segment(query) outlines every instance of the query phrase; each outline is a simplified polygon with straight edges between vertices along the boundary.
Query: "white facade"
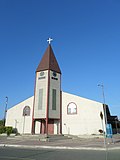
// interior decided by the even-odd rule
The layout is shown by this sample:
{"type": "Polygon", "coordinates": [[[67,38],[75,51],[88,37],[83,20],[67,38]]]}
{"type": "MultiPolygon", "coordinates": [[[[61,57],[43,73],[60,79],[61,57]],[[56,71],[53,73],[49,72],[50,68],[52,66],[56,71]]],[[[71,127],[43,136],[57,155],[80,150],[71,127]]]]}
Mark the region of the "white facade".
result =
{"type": "MultiPolygon", "coordinates": [[[[63,92],[62,93],[62,134],[79,135],[85,135],[99,134],[99,129],[103,129],[102,122],[100,116],[100,112],[104,113],[103,112],[103,107],[102,103],[101,103],[84,98],[71,94],[63,92]],[[75,113],[74,111],[69,113],[68,110],[69,104],[75,104],[76,108],[75,113]]],[[[21,134],[31,134],[32,123],[33,105],[33,101],[34,97],[31,97],[26,100],[18,104],[11,108],[7,111],[6,126],[12,126],[13,128],[17,128],[18,132],[21,134]],[[23,110],[25,106],[29,106],[30,108],[30,116],[23,116],[23,110]]],[[[36,127],[35,132],[36,134],[40,134],[40,122],[36,121],[36,127]]],[[[58,123],[56,122],[54,125],[54,134],[58,134],[57,128],[58,123]]],[[[104,123],[104,118],[103,121],[104,123]]]]}
{"type": "Polygon", "coordinates": [[[101,120],[100,113],[104,115],[102,102],[101,103],[80,97],[67,93],[61,92],[61,71],[58,64],[52,49],[50,43],[43,56],[43,57],[36,70],[36,79],[34,97],[31,97],[9,109],[7,112],[6,122],[6,126],[11,126],[17,129],[19,133],[24,134],[29,134],[33,133],[38,134],[64,134],[79,135],[88,134],[86,135],[95,134],[99,134],[99,130],[103,130],[105,123],[105,119],[101,120]]]}
{"type": "Polygon", "coordinates": [[[6,119],[6,126],[12,126],[12,127],[17,129],[18,133],[22,134],[27,133],[25,134],[30,134],[31,132],[32,122],[33,106],[33,96],[16,105],[9,109],[8,108],[6,119]],[[30,108],[30,114],[29,116],[25,116],[23,115],[23,111],[25,107],[25,106],[29,106],[30,108]]]}
{"type": "Polygon", "coordinates": [[[80,97],[70,94],[63,92],[62,93],[62,132],[63,134],[78,135],[84,135],[84,134],[88,135],[95,134],[99,134],[99,129],[103,129],[102,122],[100,116],[100,112],[104,113],[103,112],[103,107],[102,103],[101,103],[84,98],[80,97]],[[76,112],[70,113],[68,113],[68,110],[69,104],[73,104],[72,103],[76,105],[76,112]]]}

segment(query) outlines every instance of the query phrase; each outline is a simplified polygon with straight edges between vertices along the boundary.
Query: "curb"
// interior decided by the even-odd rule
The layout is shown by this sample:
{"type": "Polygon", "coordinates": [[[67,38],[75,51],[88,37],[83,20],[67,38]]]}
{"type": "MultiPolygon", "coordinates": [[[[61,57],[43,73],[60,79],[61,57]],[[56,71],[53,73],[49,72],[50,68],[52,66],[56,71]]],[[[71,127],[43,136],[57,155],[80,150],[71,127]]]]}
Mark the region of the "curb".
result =
{"type": "MultiPolygon", "coordinates": [[[[73,147],[59,146],[37,146],[39,145],[34,146],[22,145],[16,145],[4,144],[0,144],[0,147],[11,147],[18,148],[33,149],[56,149],[65,150],[63,149],[70,150],[94,150],[105,151],[106,149],[105,148],[101,148],[89,147],[73,147]]],[[[116,147],[112,148],[108,148],[108,150],[119,150],[120,148],[120,147],[116,147]]]]}
{"type": "Polygon", "coordinates": [[[10,147],[19,148],[34,149],[42,149],[40,148],[45,149],[59,149],[63,150],[61,149],[75,150],[106,150],[103,148],[99,148],[85,147],[72,147],[58,146],[36,146],[38,145],[34,146],[22,145],[16,145],[4,144],[0,144],[0,147],[10,147]]]}

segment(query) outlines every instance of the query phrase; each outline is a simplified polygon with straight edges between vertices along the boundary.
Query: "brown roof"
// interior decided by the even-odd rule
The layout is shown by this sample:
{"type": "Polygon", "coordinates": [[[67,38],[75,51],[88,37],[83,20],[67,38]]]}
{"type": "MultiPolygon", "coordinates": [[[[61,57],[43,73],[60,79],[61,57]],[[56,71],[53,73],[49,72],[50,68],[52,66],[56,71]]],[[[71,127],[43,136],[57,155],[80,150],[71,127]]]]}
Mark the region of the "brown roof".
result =
{"type": "Polygon", "coordinates": [[[57,73],[61,73],[61,71],[58,64],[52,49],[51,45],[49,43],[49,45],[44,54],[41,61],[38,66],[36,70],[36,72],[47,70],[51,70],[57,72],[57,73]]]}

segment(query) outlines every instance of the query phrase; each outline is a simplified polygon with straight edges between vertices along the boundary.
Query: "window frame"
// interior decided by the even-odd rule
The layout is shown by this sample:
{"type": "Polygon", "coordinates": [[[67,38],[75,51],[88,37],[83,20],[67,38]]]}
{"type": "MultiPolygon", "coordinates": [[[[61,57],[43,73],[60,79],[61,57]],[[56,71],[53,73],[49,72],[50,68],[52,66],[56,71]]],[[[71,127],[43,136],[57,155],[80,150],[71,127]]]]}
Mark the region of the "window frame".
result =
{"type": "Polygon", "coordinates": [[[43,88],[40,88],[39,91],[38,96],[39,94],[38,99],[38,110],[42,110],[43,106],[43,88]]]}
{"type": "Polygon", "coordinates": [[[56,111],[56,105],[57,103],[56,104],[57,100],[56,102],[57,94],[57,90],[56,89],[52,89],[52,110],[56,111]]]}
{"type": "Polygon", "coordinates": [[[70,115],[76,115],[77,113],[77,106],[75,102],[70,102],[67,106],[67,114],[70,115]],[[69,111],[70,105],[72,104],[76,105],[75,106],[76,111],[74,112],[69,111]]]}
{"type": "Polygon", "coordinates": [[[30,111],[31,113],[30,105],[29,107],[28,105],[24,107],[23,110],[23,116],[30,116],[30,111]],[[27,107],[27,111],[26,109],[27,107]],[[29,110],[28,111],[28,109],[29,109],[29,110]],[[27,113],[26,114],[26,112],[27,112],[27,113]]]}

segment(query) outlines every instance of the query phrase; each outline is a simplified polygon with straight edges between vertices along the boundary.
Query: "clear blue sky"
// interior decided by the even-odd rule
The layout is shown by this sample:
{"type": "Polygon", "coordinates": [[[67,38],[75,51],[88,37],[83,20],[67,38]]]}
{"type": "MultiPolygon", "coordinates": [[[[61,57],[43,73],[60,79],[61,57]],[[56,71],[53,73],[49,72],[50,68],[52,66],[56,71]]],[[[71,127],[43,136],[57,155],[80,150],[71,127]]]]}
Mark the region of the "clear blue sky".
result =
{"type": "Polygon", "coordinates": [[[103,82],[104,86],[106,103],[109,105],[112,115],[117,115],[120,117],[120,0],[0,0],[0,119],[3,118],[5,105],[5,98],[7,95],[9,99],[8,104],[8,108],[33,95],[34,91],[35,71],[48,45],[46,39],[51,36],[54,40],[52,43],[52,47],[62,71],[62,90],[71,93],[94,100],[102,102],[102,89],[96,85],[103,82]]]}

